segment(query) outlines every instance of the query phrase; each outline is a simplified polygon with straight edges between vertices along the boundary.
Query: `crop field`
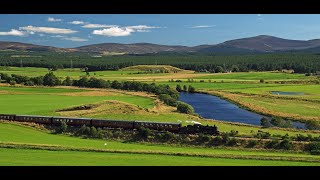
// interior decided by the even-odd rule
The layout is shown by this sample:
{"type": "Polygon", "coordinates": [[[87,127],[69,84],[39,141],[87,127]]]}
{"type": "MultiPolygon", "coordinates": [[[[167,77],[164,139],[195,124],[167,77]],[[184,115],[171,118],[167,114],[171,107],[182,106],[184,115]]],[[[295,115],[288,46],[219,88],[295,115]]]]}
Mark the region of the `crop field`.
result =
{"type": "Polygon", "coordinates": [[[119,141],[84,139],[62,135],[58,135],[50,134],[44,131],[20,125],[5,123],[0,123],[0,164],[3,165],[157,165],[223,165],[302,165],[320,165],[320,157],[302,153],[262,151],[254,150],[243,150],[231,149],[191,147],[180,147],[165,145],[156,145],[140,143],[127,143],[119,141]],[[57,161],[61,158],[71,158],[62,162],[57,161]],[[4,147],[13,144],[10,149],[4,147]],[[33,147],[33,151],[27,147],[33,147]],[[56,151],[48,151],[50,148],[56,151]],[[174,155],[177,153],[181,154],[178,156],[174,155]],[[78,160],[72,161],[77,158],[82,159],[78,160]],[[281,157],[281,160],[274,160],[281,157]],[[107,142],[107,146],[103,145],[107,142]],[[314,162],[307,162],[312,160],[314,162]]]}

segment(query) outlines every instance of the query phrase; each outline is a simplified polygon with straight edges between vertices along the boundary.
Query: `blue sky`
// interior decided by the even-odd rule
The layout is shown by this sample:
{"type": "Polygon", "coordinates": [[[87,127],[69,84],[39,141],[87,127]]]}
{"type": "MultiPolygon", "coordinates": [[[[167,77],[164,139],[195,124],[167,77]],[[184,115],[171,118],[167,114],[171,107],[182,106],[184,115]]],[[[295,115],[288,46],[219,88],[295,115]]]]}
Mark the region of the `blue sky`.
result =
{"type": "Polygon", "coordinates": [[[320,38],[320,15],[316,14],[305,15],[289,14],[219,14],[215,15],[205,14],[177,14],[173,15],[165,14],[153,14],[149,15],[145,14],[141,15],[137,14],[105,14],[36,14],[0,14],[0,41],[12,41],[60,47],[76,47],[84,45],[99,43],[135,43],[142,42],[169,45],[180,45],[193,46],[203,44],[215,44],[234,39],[262,35],[270,35],[290,39],[303,40],[316,39],[320,38]]]}

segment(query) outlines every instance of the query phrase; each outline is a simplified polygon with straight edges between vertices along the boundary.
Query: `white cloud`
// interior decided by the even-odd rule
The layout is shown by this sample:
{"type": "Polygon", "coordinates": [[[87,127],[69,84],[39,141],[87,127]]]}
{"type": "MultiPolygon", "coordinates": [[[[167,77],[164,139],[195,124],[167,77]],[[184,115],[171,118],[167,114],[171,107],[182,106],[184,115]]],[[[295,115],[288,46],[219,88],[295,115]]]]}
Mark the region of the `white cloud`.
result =
{"type": "Polygon", "coordinates": [[[113,25],[99,24],[87,24],[81,27],[86,28],[108,28],[117,27],[119,26],[113,25]]]}
{"type": "Polygon", "coordinates": [[[106,36],[127,36],[131,35],[132,32],[134,32],[134,30],[129,28],[122,28],[116,27],[112,27],[110,28],[99,30],[94,30],[92,33],[92,34],[106,36]]]}
{"type": "Polygon", "coordinates": [[[56,36],[50,36],[56,38],[62,38],[66,36],[58,35],[54,35],[56,36]]]}
{"type": "Polygon", "coordinates": [[[29,32],[35,32],[51,34],[71,34],[76,32],[78,32],[70,29],[55,28],[51,27],[37,27],[31,26],[27,26],[25,27],[20,27],[20,30],[25,30],[29,32]]]}
{"type": "Polygon", "coordinates": [[[62,38],[62,39],[71,41],[80,42],[88,41],[88,39],[81,38],[77,37],[64,37],[66,38],[62,38]]]}
{"type": "Polygon", "coordinates": [[[215,25],[199,25],[197,26],[193,26],[189,28],[208,28],[217,26],[215,25]]]}
{"type": "Polygon", "coordinates": [[[73,21],[68,23],[71,23],[69,24],[80,25],[85,24],[85,22],[81,21],[73,21]]]}
{"type": "Polygon", "coordinates": [[[257,14],[258,17],[262,16],[260,15],[262,14],[257,14]]]}
{"type": "Polygon", "coordinates": [[[20,31],[15,29],[11,29],[11,31],[5,32],[0,32],[0,35],[9,36],[7,35],[16,36],[23,36],[27,35],[27,33],[23,31],[20,31]]]}
{"type": "Polygon", "coordinates": [[[63,20],[61,19],[56,19],[52,17],[49,17],[48,20],[50,22],[59,22],[63,20]]]}
{"type": "Polygon", "coordinates": [[[40,37],[46,36],[43,34],[39,34],[40,37]]]}
{"type": "Polygon", "coordinates": [[[148,28],[149,29],[160,28],[160,27],[151,26],[141,25],[138,25],[134,26],[130,26],[122,27],[116,26],[108,28],[107,28],[100,30],[94,30],[92,33],[92,34],[106,36],[128,36],[132,34],[130,33],[137,32],[149,32],[148,28]]]}

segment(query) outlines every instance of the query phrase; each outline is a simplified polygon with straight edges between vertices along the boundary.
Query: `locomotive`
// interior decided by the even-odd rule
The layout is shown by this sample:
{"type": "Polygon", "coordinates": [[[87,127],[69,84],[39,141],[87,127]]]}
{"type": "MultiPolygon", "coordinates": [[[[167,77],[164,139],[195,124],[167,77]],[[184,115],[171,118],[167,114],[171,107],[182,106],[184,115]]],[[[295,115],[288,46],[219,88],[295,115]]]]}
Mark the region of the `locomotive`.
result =
{"type": "Polygon", "coordinates": [[[89,126],[93,126],[97,128],[103,128],[124,129],[128,129],[130,130],[142,128],[142,127],[157,131],[167,131],[175,133],[188,134],[195,134],[200,133],[214,135],[218,135],[219,132],[216,126],[205,126],[198,124],[184,126],[180,123],[172,123],[137,121],[113,120],[98,119],[86,118],[64,117],[48,116],[38,116],[26,115],[4,114],[0,114],[0,120],[5,120],[23,122],[29,122],[48,125],[52,126],[56,126],[61,124],[61,122],[65,122],[69,126],[80,126],[84,125],[89,126]]]}

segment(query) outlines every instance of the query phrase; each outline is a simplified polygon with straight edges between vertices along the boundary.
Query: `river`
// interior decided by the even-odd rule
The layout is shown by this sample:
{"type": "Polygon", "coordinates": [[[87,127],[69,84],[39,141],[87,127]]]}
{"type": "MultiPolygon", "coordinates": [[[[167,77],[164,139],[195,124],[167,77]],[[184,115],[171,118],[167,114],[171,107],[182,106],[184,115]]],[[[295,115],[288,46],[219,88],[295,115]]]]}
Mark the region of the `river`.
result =
{"type": "MultiPolygon", "coordinates": [[[[262,115],[243,109],[236,105],[219,97],[211,95],[199,93],[189,93],[181,92],[179,100],[180,101],[190,104],[194,109],[196,113],[207,119],[213,119],[232,122],[236,122],[254,125],[260,125],[260,121],[262,117],[267,117],[262,115]]],[[[293,127],[301,129],[305,129],[305,123],[296,122],[292,121],[293,127]]]]}

